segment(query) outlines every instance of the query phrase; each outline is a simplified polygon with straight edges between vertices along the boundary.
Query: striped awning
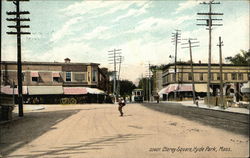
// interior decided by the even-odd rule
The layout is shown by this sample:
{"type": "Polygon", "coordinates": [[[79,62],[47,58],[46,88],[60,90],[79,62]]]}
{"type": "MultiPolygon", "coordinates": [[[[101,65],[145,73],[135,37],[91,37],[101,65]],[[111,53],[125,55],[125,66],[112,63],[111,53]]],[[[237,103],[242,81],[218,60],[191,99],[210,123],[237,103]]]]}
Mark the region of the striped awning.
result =
{"type": "Polygon", "coordinates": [[[60,77],[60,73],[58,72],[53,72],[52,75],[52,77],[60,77]]]}
{"type": "Polygon", "coordinates": [[[31,77],[39,77],[39,73],[37,72],[31,72],[31,77]]]}
{"type": "Polygon", "coordinates": [[[87,88],[85,87],[63,87],[63,93],[66,94],[71,95],[69,94],[73,95],[77,95],[86,94],[89,92],[87,92],[87,88]]]}
{"type": "MultiPolygon", "coordinates": [[[[172,84],[168,85],[167,87],[165,87],[158,92],[158,94],[167,94],[171,92],[177,91],[178,92],[193,91],[192,84],[172,84]]],[[[195,84],[195,92],[207,92],[207,84],[195,84]]],[[[212,92],[211,88],[210,91],[211,92],[212,92]]]]}
{"type": "MultiPolygon", "coordinates": [[[[15,96],[16,95],[18,94],[18,88],[14,88],[14,89],[12,87],[8,86],[2,86],[1,89],[1,93],[11,95],[13,94],[13,89],[14,91],[15,96]]],[[[23,92],[23,94],[27,94],[27,86],[23,86],[22,90],[23,92]]]]}

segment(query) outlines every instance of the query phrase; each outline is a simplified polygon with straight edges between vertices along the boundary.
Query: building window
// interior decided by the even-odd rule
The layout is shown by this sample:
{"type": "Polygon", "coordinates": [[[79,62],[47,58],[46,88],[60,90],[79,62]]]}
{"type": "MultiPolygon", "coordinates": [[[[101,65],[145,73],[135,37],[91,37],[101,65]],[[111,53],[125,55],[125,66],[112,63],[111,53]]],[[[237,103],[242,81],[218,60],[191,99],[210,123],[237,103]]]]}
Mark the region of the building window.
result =
{"type": "Polygon", "coordinates": [[[237,80],[237,73],[232,73],[231,76],[232,80],[237,80]]]}
{"type": "Polygon", "coordinates": [[[94,82],[98,81],[97,80],[98,73],[97,70],[94,70],[92,76],[92,81],[94,82]]]}
{"type": "Polygon", "coordinates": [[[176,73],[172,74],[172,81],[176,81],[176,74],[174,74],[176,73]]]}
{"type": "Polygon", "coordinates": [[[247,77],[249,82],[250,78],[250,73],[246,74],[249,76],[247,77]]]}
{"type": "Polygon", "coordinates": [[[71,72],[66,72],[66,81],[70,82],[71,80],[71,72]]]}
{"type": "Polygon", "coordinates": [[[214,78],[215,74],[213,73],[211,73],[211,80],[214,80],[215,76],[214,78]]]}
{"type": "Polygon", "coordinates": [[[224,80],[228,80],[228,74],[226,73],[224,73],[224,80]]]}
{"type": "Polygon", "coordinates": [[[192,80],[192,73],[188,73],[188,80],[192,80]]]}
{"type": "Polygon", "coordinates": [[[53,77],[53,82],[60,82],[60,77],[53,77]]]}
{"type": "Polygon", "coordinates": [[[238,73],[238,80],[243,80],[243,73],[238,73]]]}
{"type": "Polygon", "coordinates": [[[217,73],[217,80],[220,80],[220,73],[217,73]]]}
{"type": "Polygon", "coordinates": [[[203,80],[203,73],[200,73],[200,77],[199,77],[202,82],[203,80]]]}
{"type": "Polygon", "coordinates": [[[75,73],[74,76],[74,80],[80,82],[86,81],[86,75],[83,73],[75,73]]]}
{"type": "Polygon", "coordinates": [[[32,77],[32,82],[38,82],[38,77],[32,77]]]}

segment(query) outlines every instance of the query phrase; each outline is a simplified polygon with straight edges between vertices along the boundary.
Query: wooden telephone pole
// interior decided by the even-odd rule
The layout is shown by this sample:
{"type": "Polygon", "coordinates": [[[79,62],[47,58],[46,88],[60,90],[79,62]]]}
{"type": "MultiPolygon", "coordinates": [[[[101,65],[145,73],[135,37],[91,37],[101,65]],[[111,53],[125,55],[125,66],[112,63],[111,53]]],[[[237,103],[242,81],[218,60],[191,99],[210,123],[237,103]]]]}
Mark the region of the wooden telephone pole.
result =
{"type": "Polygon", "coordinates": [[[183,43],[182,45],[188,44],[190,46],[186,47],[181,47],[184,48],[189,48],[190,56],[190,64],[191,68],[192,80],[192,89],[193,99],[193,103],[196,104],[196,97],[195,92],[194,77],[193,65],[192,52],[192,47],[198,47],[198,45],[191,45],[195,43],[200,43],[197,41],[193,41],[193,42],[190,40],[195,40],[197,39],[193,39],[189,38],[188,41],[188,43],[183,43]]]}
{"type": "Polygon", "coordinates": [[[223,75],[222,66],[222,48],[221,47],[223,46],[223,42],[221,41],[221,37],[219,37],[219,44],[216,46],[219,46],[219,52],[220,56],[219,54],[220,58],[220,61],[219,59],[220,63],[220,99],[221,105],[224,109],[224,105],[223,92],[223,77],[222,73],[223,75]]]}
{"type": "Polygon", "coordinates": [[[107,55],[109,55],[109,61],[112,63],[109,63],[114,65],[113,80],[113,93],[115,100],[116,103],[117,95],[117,89],[116,85],[117,71],[116,69],[117,65],[117,61],[119,61],[119,57],[121,53],[121,51],[120,53],[121,49],[113,49],[115,50],[107,51],[111,53],[107,55]]]}
{"type": "Polygon", "coordinates": [[[14,18],[9,18],[5,19],[8,21],[12,21],[16,22],[16,25],[11,25],[7,27],[11,28],[15,28],[16,30],[16,32],[7,32],[7,34],[12,35],[17,35],[17,67],[18,75],[17,73],[18,79],[18,100],[19,112],[19,116],[22,117],[23,115],[23,104],[22,85],[22,79],[23,77],[22,70],[21,45],[21,35],[30,34],[30,32],[23,32],[22,33],[21,28],[29,28],[29,25],[21,25],[21,22],[27,21],[31,21],[30,20],[29,18],[21,18],[20,16],[24,14],[31,14],[27,11],[20,11],[20,1],[29,1],[27,0],[9,0],[7,1],[12,1],[16,7],[16,11],[12,12],[7,12],[7,15],[13,15],[16,17],[14,18]]]}
{"type": "Polygon", "coordinates": [[[208,106],[210,103],[210,92],[211,76],[211,52],[212,46],[211,48],[212,32],[212,26],[222,26],[222,24],[214,24],[213,21],[221,21],[222,19],[211,18],[213,17],[211,16],[222,15],[224,14],[222,13],[213,13],[212,10],[212,5],[215,4],[220,4],[220,2],[215,3],[214,0],[211,0],[208,2],[199,3],[202,4],[209,5],[209,12],[205,13],[197,13],[197,15],[203,15],[208,16],[208,18],[202,19],[196,19],[199,20],[205,20],[206,22],[206,24],[196,24],[201,26],[205,26],[209,27],[205,29],[209,30],[209,44],[208,61],[208,73],[207,94],[207,98],[208,106]]]}

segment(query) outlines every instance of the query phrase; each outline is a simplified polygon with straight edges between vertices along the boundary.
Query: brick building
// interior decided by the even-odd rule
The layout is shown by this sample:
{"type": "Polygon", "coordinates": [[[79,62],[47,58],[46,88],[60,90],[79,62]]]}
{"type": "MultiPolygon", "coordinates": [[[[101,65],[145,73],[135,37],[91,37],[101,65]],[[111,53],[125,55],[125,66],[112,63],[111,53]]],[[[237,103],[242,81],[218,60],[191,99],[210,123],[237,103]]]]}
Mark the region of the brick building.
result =
{"type": "MultiPolygon", "coordinates": [[[[69,58],[65,58],[65,62],[22,62],[23,86],[23,93],[30,94],[40,94],[44,95],[46,94],[50,95],[57,94],[64,94],[65,89],[67,94],[81,94],[88,93],[87,90],[91,91],[92,94],[95,90],[99,92],[102,91],[108,94],[109,92],[109,81],[108,70],[105,68],[99,68],[99,64],[95,63],[72,63],[69,58]]],[[[17,63],[10,61],[2,61],[1,66],[2,91],[10,91],[5,87],[13,87],[13,84],[17,85],[17,63]]]]}
{"type": "MultiPolygon", "coordinates": [[[[158,92],[162,94],[160,95],[165,95],[165,99],[171,94],[173,95],[178,92],[182,93],[187,96],[191,97],[192,93],[191,94],[192,88],[192,76],[190,63],[177,63],[176,68],[176,74],[175,71],[175,64],[170,64],[166,65],[163,69],[162,80],[162,86],[165,87],[158,92]]],[[[236,91],[240,91],[240,87],[245,83],[247,83],[250,79],[250,69],[249,65],[243,65],[223,64],[223,78],[222,78],[224,86],[224,95],[229,95],[231,89],[234,89],[236,91]]],[[[195,89],[198,94],[199,92],[202,97],[206,96],[207,89],[208,69],[208,64],[198,63],[193,63],[195,89]]],[[[220,86],[220,73],[219,64],[211,64],[211,82],[210,86],[212,95],[216,96],[219,92],[220,86]]]]}

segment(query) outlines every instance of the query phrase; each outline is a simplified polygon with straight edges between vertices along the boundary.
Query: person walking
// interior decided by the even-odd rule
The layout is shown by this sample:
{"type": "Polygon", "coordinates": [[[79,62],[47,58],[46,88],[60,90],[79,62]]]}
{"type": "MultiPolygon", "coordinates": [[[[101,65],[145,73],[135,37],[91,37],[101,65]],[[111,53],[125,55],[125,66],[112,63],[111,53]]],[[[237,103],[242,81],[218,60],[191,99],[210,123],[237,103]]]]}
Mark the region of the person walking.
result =
{"type": "Polygon", "coordinates": [[[119,105],[118,109],[120,113],[121,118],[123,116],[123,112],[122,109],[126,104],[123,98],[120,98],[118,104],[119,105]]]}

